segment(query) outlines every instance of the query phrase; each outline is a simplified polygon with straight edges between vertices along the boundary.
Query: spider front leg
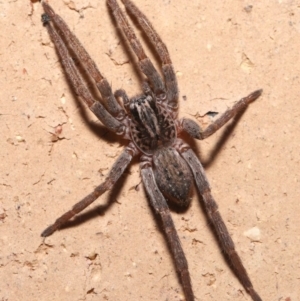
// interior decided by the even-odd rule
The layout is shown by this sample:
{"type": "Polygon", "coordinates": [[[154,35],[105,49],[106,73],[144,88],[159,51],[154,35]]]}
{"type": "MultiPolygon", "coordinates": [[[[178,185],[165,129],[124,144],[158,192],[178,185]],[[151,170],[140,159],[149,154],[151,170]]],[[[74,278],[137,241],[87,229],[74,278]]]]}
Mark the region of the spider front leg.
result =
{"type": "Polygon", "coordinates": [[[213,225],[217,235],[219,243],[223,251],[225,252],[233,270],[237,277],[254,301],[262,301],[261,297],[258,294],[254,289],[250,279],[244,266],[240,258],[235,249],[234,244],[226,226],[219,212],[217,204],[212,196],[210,187],[203,168],[200,162],[192,150],[185,144],[181,144],[179,151],[190,167],[194,176],[195,182],[198,190],[201,195],[209,219],[213,225]]]}
{"type": "Polygon", "coordinates": [[[149,198],[150,204],[158,215],[160,216],[163,226],[163,230],[169,244],[170,249],[172,253],[175,264],[184,292],[187,301],[194,301],[194,296],[192,288],[191,281],[188,268],[188,264],[185,256],[177,233],[172,219],[170,213],[166,200],[157,186],[152,168],[149,163],[141,163],[141,174],[144,185],[149,198]]]}
{"type": "Polygon", "coordinates": [[[77,214],[79,213],[92,203],[105,192],[108,190],[110,190],[123,173],[133,158],[138,152],[136,148],[133,143],[130,143],[119,157],[112,167],[107,177],[104,182],[95,188],[93,192],[88,195],[79,202],[73,206],[71,210],[70,210],[65,213],[60,217],[50,226],[43,231],[41,235],[43,237],[49,236],[58,229],[69,220],[77,214]]]}
{"type": "Polygon", "coordinates": [[[132,1],[128,0],[122,0],[127,10],[131,14],[135,17],[148,38],[154,47],[161,61],[162,65],[162,71],[165,79],[166,91],[167,95],[166,100],[172,110],[178,110],[178,94],[179,94],[176,75],[173,66],[167,47],[158,34],[155,30],[151,23],[148,19],[138,8],[132,1]]]}
{"type": "Polygon", "coordinates": [[[125,116],[125,112],[123,110],[118,104],[113,95],[110,97],[106,97],[110,90],[106,86],[105,90],[103,87],[99,90],[106,98],[108,110],[100,102],[95,100],[83,80],[77,67],[74,62],[72,55],[69,51],[69,47],[73,49],[76,56],[79,58],[83,59],[83,66],[85,66],[87,72],[89,72],[92,77],[97,70],[94,63],[88,55],[75,36],[70,31],[66,24],[63,21],[46,2],[42,2],[46,14],[42,14],[42,20],[44,25],[47,29],[61,60],[62,65],[73,89],[78,96],[83,99],[83,100],[89,108],[107,128],[119,135],[125,135],[125,126],[122,122],[123,117],[125,116]],[[50,22],[54,22],[54,27],[50,22]]]}
{"type": "Polygon", "coordinates": [[[204,130],[202,130],[198,124],[194,121],[190,119],[184,118],[179,121],[179,130],[183,130],[187,132],[191,137],[202,140],[208,137],[213,134],[232,118],[236,116],[238,113],[243,111],[250,103],[254,101],[262,94],[262,90],[258,90],[245,97],[239,100],[233,107],[229,109],[224,113],[204,130]]]}
{"type": "Polygon", "coordinates": [[[146,76],[149,80],[154,90],[155,94],[160,95],[165,93],[165,89],[164,84],[161,77],[155,68],[153,64],[146,54],[139,40],[136,36],[126,17],[120,8],[116,0],[107,0],[107,3],[111,9],[114,16],[118,25],[122,31],[129,43],[132,49],[136,55],[138,59],[138,65],[140,69],[146,76]]]}
{"type": "Polygon", "coordinates": [[[125,15],[120,8],[116,0],[106,0],[120,28],[125,36],[138,59],[138,65],[140,69],[147,77],[156,96],[162,100],[166,101],[168,104],[170,109],[174,112],[174,116],[177,116],[178,102],[178,89],[176,76],[169,53],[166,46],[157,33],[146,16],[129,0],[122,0],[128,12],[136,18],[145,34],[153,45],[162,63],[162,72],[164,76],[165,84],[151,61],[147,56],[140,42],[129,23],[125,15]]]}
{"type": "Polygon", "coordinates": [[[59,33],[63,38],[66,41],[67,45],[74,53],[78,58],[80,62],[83,67],[91,77],[95,80],[96,85],[100,92],[104,102],[109,112],[115,117],[121,120],[125,113],[123,109],[120,105],[116,100],[113,94],[110,86],[107,80],[103,76],[100,72],[96,65],[94,61],[87,52],[78,39],[71,31],[68,26],[62,18],[58,15],[57,15],[49,4],[43,1],[42,4],[46,14],[50,17],[51,21],[55,27],[59,29],[59,33]]]}

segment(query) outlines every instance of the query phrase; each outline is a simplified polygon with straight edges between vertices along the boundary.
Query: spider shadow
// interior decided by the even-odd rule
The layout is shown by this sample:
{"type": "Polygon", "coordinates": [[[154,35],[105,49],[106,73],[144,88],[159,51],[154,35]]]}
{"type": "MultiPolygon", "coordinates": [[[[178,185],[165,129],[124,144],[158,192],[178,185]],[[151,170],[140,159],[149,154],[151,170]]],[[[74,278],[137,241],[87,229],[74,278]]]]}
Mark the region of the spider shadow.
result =
{"type": "Polygon", "coordinates": [[[219,140],[211,151],[207,160],[203,161],[201,159],[201,155],[199,155],[196,151],[196,153],[200,158],[200,160],[204,168],[206,169],[210,168],[213,163],[217,157],[220,153],[221,150],[228,140],[232,134],[236,126],[239,122],[243,115],[247,109],[246,107],[245,109],[240,111],[236,115],[229,123],[224,126],[222,135],[221,136],[219,140]]]}

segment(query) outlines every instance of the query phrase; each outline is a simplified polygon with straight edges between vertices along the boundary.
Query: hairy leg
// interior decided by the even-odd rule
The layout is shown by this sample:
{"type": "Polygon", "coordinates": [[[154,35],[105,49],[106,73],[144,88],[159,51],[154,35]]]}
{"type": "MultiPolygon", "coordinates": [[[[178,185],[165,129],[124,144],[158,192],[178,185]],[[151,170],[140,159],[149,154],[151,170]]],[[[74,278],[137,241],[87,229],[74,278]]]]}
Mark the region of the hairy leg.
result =
{"type": "Polygon", "coordinates": [[[164,84],[161,77],[144,51],[140,42],[136,36],[132,28],[129,24],[127,18],[121,10],[116,0],[107,0],[107,2],[112,11],[118,25],[122,31],[129,43],[132,49],[136,55],[138,59],[138,64],[141,71],[145,74],[149,81],[156,95],[165,94],[165,89],[164,84]]]}
{"type": "Polygon", "coordinates": [[[187,132],[191,137],[202,140],[212,135],[213,134],[232,118],[236,116],[240,112],[244,110],[250,103],[254,101],[262,94],[262,90],[258,90],[243,98],[236,103],[233,107],[229,109],[224,113],[204,130],[203,131],[197,123],[190,119],[184,118],[179,121],[179,128],[187,132]]]}
{"type": "Polygon", "coordinates": [[[225,252],[233,270],[237,277],[254,301],[263,301],[255,290],[254,291],[253,285],[241,260],[235,249],[234,244],[226,226],[219,212],[217,203],[215,201],[211,193],[211,190],[203,168],[199,160],[187,144],[182,144],[179,150],[182,156],[186,161],[190,167],[193,173],[197,188],[201,196],[208,215],[209,220],[211,221],[215,229],[218,239],[220,245],[223,251],[225,252]]]}
{"type": "Polygon", "coordinates": [[[123,173],[131,161],[133,157],[138,152],[135,146],[131,142],[128,147],[126,147],[122,154],[118,158],[112,167],[107,177],[104,182],[95,188],[93,192],[88,195],[79,202],[73,206],[71,210],[70,210],[65,213],[60,217],[50,226],[43,231],[41,235],[43,237],[49,236],[58,229],[69,220],[77,214],[79,213],[92,203],[105,192],[108,190],[110,190],[123,173]]]}
{"type": "Polygon", "coordinates": [[[93,97],[87,88],[69,52],[67,47],[57,31],[50,23],[51,19],[51,16],[44,14],[42,17],[43,22],[46,27],[59,55],[63,67],[71,85],[71,86],[77,95],[82,98],[88,107],[107,128],[119,135],[123,135],[125,132],[125,126],[108,112],[104,106],[99,102],[95,101],[93,97]]]}
{"type": "Polygon", "coordinates": [[[167,96],[167,101],[173,111],[178,109],[178,95],[179,93],[177,83],[176,75],[174,71],[171,59],[167,48],[157,33],[148,19],[138,8],[132,1],[128,0],[122,0],[127,10],[135,17],[136,17],[141,27],[153,45],[156,51],[160,58],[162,65],[162,69],[165,80],[167,96]]]}
{"type": "Polygon", "coordinates": [[[66,42],[68,47],[73,51],[86,71],[94,80],[100,92],[106,107],[110,114],[119,119],[123,119],[121,118],[124,117],[124,111],[114,97],[110,86],[107,80],[103,76],[100,72],[96,65],[94,61],[87,52],[78,39],[71,31],[68,26],[62,18],[54,12],[50,5],[46,2],[42,2],[42,4],[46,14],[50,17],[52,23],[58,30],[60,34],[66,42]]]}
{"type": "Polygon", "coordinates": [[[194,301],[194,297],[192,289],[191,281],[188,269],[188,264],[185,256],[178,236],[172,219],[170,213],[167,203],[164,197],[156,184],[152,168],[150,167],[148,163],[141,163],[141,173],[143,182],[147,193],[149,198],[150,204],[154,209],[156,213],[160,216],[162,222],[164,233],[166,237],[171,251],[173,256],[174,261],[180,280],[182,284],[186,300],[187,301],[194,301]]]}

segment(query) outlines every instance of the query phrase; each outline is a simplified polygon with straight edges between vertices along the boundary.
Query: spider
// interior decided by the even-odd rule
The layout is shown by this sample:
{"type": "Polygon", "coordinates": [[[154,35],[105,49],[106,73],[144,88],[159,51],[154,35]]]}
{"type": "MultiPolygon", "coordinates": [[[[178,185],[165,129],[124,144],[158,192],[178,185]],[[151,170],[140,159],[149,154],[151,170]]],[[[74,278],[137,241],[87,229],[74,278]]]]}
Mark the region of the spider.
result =
{"type": "Polygon", "coordinates": [[[133,97],[129,98],[123,89],[118,90],[113,94],[108,82],[98,69],[95,63],[61,17],[55,13],[51,6],[44,1],[41,2],[45,12],[42,16],[42,22],[47,29],[53,42],[71,86],[77,96],[81,98],[101,122],[105,126],[114,133],[129,141],[128,145],[114,163],[106,179],[89,194],[42,232],[42,237],[49,236],[69,220],[92,203],[105,192],[113,187],[135,156],[139,156],[141,177],[151,206],[160,218],[165,236],[187,301],[195,300],[188,268],[188,264],[172,219],[167,201],[173,202],[179,206],[187,207],[190,202],[189,194],[194,181],[203,202],[209,220],[213,226],[217,235],[218,241],[228,260],[233,271],[253,301],[262,301],[261,297],[256,292],[236,250],[227,228],[219,212],[203,168],[199,160],[192,150],[179,136],[184,132],[193,138],[202,140],[213,134],[232,118],[244,110],[247,106],[261,95],[262,90],[258,90],[243,98],[224,113],[203,131],[195,121],[185,118],[177,120],[178,110],[178,98],[179,94],[175,72],[167,48],[145,15],[129,0],[122,0],[128,13],[134,16],[143,31],[152,44],[161,62],[163,79],[143,50],[141,44],[116,0],[107,0],[108,5],[118,25],[138,59],[137,65],[146,78],[143,84],[143,92],[133,97]],[[74,55],[88,75],[93,79],[101,95],[101,99],[95,100],[73,59],[74,55]]]}

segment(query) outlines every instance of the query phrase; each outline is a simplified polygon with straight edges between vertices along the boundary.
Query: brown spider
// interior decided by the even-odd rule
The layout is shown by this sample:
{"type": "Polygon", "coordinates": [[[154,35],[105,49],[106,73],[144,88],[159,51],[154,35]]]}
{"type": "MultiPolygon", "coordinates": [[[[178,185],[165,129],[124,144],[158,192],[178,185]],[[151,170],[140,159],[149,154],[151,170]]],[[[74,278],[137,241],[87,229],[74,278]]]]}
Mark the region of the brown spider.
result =
{"type": "Polygon", "coordinates": [[[161,61],[164,81],[145,53],[139,41],[116,0],[106,0],[119,26],[138,59],[138,66],[147,79],[143,85],[143,93],[129,99],[124,90],[118,90],[113,94],[110,86],[84,48],[60,16],[58,16],[46,2],[41,2],[46,13],[42,15],[42,20],[48,31],[59,55],[64,69],[72,87],[77,95],[82,98],[89,108],[106,127],[113,132],[130,141],[111,169],[105,181],[58,219],[42,233],[43,238],[49,236],[70,219],[83,210],[114,185],[135,156],[140,156],[141,160],[140,167],[142,180],[149,198],[150,204],[161,218],[164,234],[167,239],[184,293],[187,301],[195,300],[192,288],[187,262],[178,236],[170,214],[166,199],[176,203],[180,206],[188,206],[190,201],[189,195],[194,180],[207,212],[208,218],[214,227],[220,246],[225,253],[235,274],[254,301],[263,301],[254,289],[235,247],[225,224],[219,212],[203,168],[197,157],[189,146],[177,137],[182,131],[197,139],[205,139],[214,133],[238,113],[242,111],[262,94],[262,90],[257,90],[239,101],[203,131],[196,122],[186,118],[177,120],[178,110],[178,90],[176,77],[167,48],[146,17],[130,0],[122,0],[128,12],[135,17],[144,32],[153,45],[161,61]],[[95,82],[103,98],[99,101],[95,100],[86,85],[71,55],[76,56],[87,73],[95,82]]]}

